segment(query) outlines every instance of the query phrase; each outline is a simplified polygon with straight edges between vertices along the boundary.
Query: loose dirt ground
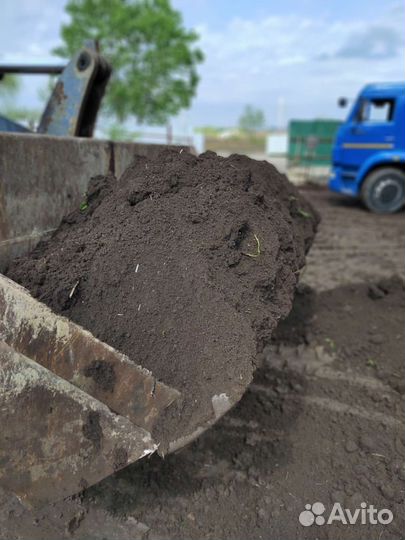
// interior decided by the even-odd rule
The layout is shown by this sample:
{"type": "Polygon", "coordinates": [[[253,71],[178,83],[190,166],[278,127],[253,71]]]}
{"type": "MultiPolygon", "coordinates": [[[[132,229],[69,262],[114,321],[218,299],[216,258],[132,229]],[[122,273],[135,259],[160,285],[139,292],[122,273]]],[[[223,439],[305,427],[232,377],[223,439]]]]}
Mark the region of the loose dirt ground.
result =
{"type": "Polygon", "coordinates": [[[235,409],[191,446],[163,461],[157,456],[129,467],[73,499],[31,513],[5,494],[1,494],[0,539],[48,540],[71,538],[83,540],[168,539],[324,539],[383,540],[404,538],[403,503],[405,476],[404,391],[404,348],[405,296],[402,279],[389,279],[394,274],[403,275],[405,229],[403,215],[374,216],[357,204],[319,189],[306,189],[305,194],[322,215],[323,221],[308,261],[291,315],[279,328],[248,391],[235,409]],[[353,511],[363,503],[394,512],[391,524],[357,525],[330,524],[302,526],[298,518],[306,504],[323,502],[326,518],[335,502],[353,511]]]}

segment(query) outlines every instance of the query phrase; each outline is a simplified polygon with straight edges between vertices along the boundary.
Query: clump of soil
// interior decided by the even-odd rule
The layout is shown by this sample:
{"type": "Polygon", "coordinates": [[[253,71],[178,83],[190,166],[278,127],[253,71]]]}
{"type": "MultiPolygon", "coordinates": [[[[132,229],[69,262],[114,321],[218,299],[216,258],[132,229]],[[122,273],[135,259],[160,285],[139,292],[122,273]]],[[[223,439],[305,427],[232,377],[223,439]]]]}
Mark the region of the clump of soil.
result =
{"type": "MultiPolygon", "coordinates": [[[[50,240],[42,243],[28,256],[15,261],[7,272],[10,277],[29,289],[35,297],[89,330],[99,338],[126,354],[135,362],[149,369],[163,382],[180,390],[182,399],[165,420],[164,430],[170,439],[190,433],[212,416],[212,397],[224,393],[231,398],[239,398],[252,377],[256,356],[268,341],[279,320],[290,311],[296,283],[318,225],[318,215],[292,184],[270,164],[235,155],[225,159],[210,152],[196,157],[185,152],[167,151],[152,161],[139,157],[118,181],[111,177],[95,177],[91,182],[86,200],[79,210],[67,216],[50,240]]],[[[99,376],[99,368],[91,376],[99,376]]]]}

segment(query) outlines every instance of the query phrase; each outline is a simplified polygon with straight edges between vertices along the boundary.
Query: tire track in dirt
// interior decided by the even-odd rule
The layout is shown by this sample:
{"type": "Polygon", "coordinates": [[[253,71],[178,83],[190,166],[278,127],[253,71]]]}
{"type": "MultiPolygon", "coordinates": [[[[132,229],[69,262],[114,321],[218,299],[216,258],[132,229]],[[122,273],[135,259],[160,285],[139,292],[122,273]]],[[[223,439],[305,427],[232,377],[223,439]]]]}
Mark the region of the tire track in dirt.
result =
{"type": "Polygon", "coordinates": [[[329,289],[344,284],[365,280],[373,280],[383,277],[388,277],[394,274],[404,275],[405,217],[403,212],[392,215],[378,215],[368,212],[358,201],[331,193],[321,188],[316,190],[304,189],[304,193],[321,213],[322,219],[317,236],[307,259],[306,268],[302,275],[302,281],[315,288],[319,291],[329,289]]]}

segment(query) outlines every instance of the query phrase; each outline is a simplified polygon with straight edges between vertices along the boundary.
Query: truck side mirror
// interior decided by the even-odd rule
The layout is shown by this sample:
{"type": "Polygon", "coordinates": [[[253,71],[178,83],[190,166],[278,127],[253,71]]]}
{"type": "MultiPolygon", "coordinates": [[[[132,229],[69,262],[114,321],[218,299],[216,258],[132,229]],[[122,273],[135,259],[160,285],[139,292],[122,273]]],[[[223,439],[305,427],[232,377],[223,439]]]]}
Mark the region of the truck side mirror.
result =
{"type": "Polygon", "coordinates": [[[340,97],[338,100],[338,105],[340,108],[344,108],[346,107],[348,103],[348,99],[344,97],[340,97]]]}

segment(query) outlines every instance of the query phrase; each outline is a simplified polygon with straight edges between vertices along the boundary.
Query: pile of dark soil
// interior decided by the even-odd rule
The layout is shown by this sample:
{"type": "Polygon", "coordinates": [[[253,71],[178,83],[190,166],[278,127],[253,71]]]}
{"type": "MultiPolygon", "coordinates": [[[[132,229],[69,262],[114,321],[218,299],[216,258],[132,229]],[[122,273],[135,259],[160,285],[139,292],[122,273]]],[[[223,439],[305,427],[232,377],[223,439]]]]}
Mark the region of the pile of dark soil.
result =
{"type": "Polygon", "coordinates": [[[290,311],[297,279],[314,236],[319,217],[293,185],[270,164],[235,155],[225,159],[209,153],[196,157],[185,152],[167,151],[152,161],[139,157],[118,181],[112,177],[96,177],[91,180],[86,200],[80,209],[67,216],[50,240],[42,243],[28,256],[15,261],[7,272],[10,277],[29,289],[35,297],[89,330],[99,338],[125,353],[135,362],[151,370],[159,379],[182,392],[182,400],[165,421],[165,429],[169,439],[190,433],[212,415],[212,396],[225,394],[233,400],[239,398],[252,377],[256,355],[268,341],[279,320],[290,311]]]}

